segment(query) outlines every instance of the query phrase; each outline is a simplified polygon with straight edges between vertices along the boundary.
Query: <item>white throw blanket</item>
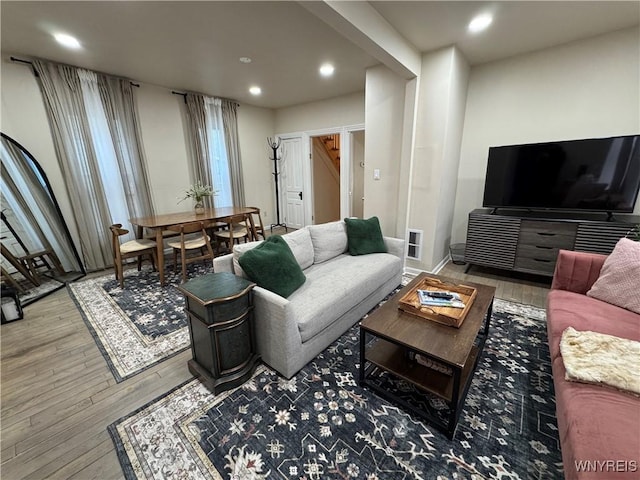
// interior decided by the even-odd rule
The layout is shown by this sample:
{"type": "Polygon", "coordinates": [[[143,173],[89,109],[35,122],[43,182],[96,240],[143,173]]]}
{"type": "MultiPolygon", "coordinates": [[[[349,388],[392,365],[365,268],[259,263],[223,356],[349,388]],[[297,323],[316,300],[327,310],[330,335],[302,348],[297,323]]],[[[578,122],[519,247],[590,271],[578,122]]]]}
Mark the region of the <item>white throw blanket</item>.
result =
{"type": "Polygon", "coordinates": [[[608,385],[640,396],[640,342],[590,331],[576,331],[573,327],[569,327],[563,332],[560,344],[560,348],[566,370],[566,380],[608,385]]]}

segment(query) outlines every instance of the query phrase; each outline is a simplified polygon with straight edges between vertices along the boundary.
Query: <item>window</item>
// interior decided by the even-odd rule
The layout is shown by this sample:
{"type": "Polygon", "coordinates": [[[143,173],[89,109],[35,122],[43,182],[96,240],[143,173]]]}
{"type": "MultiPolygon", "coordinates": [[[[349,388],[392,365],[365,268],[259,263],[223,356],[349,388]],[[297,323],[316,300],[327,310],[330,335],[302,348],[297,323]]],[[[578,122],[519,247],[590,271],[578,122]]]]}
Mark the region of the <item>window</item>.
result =
{"type": "MultiPolygon", "coordinates": [[[[93,147],[98,164],[101,183],[108,197],[108,207],[111,218],[111,223],[119,223],[130,217],[126,200],[126,196],[123,184],[124,175],[121,174],[117,159],[104,108],[98,88],[97,77],[94,72],[83,70],[78,70],[82,92],[87,115],[87,121],[91,134],[93,147]]],[[[127,240],[135,238],[132,232],[127,236],[127,240]]],[[[88,170],[87,175],[92,175],[88,170]]]]}
{"type": "Polygon", "coordinates": [[[205,118],[207,133],[207,139],[210,158],[209,159],[209,167],[211,171],[215,200],[214,200],[216,207],[226,207],[233,206],[233,199],[231,187],[230,169],[228,159],[223,126],[221,100],[209,97],[205,97],[205,118]]]}

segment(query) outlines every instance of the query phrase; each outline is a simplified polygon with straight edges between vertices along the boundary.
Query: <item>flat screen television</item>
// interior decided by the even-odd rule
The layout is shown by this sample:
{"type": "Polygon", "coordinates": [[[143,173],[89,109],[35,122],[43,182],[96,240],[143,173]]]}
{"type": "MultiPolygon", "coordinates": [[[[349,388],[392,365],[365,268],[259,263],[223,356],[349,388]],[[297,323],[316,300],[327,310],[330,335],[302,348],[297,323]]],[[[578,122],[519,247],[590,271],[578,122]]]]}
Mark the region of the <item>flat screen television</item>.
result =
{"type": "Polygon", "coordinates": [[[517,209],[583,211],[629,213],[633,211],[640,187],[640,135],[625,136],[490,147],[489,151],[483,202],[483,207],[517,209]]]}

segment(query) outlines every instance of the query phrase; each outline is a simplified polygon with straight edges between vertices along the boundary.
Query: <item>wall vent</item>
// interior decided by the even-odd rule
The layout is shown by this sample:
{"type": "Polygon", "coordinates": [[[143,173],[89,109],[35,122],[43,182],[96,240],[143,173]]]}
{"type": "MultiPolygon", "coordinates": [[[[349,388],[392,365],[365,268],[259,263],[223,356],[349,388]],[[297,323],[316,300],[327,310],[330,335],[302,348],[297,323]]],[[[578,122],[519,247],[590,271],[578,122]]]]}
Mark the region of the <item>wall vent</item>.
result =
{"type": "Polygon", "coordinates": [[[409,229],[407,237],[408,238],[407,247],[407,253],[405,257],[421,261],[422,246],[423,238],[423,230],[409,229]]]}

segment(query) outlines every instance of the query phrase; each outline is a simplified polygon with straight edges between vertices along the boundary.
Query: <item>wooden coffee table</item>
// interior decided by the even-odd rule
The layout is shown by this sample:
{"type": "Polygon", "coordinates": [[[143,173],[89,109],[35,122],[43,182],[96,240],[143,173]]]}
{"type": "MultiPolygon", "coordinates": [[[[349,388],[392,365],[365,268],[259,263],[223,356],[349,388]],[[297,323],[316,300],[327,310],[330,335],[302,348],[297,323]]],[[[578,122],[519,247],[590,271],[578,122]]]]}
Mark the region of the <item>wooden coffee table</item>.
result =
{"type": "Polygon", "coordinates": [[[398,310],[398,300],[426,276],[455,284],[462,283],[453,279],[422,273],[415,279],[360,323],[360,361],[359,380],[361,385],[369,387],[381,396],[424,418],[448,434],[452,439],[475,370],[480,358],[488,334],[495,291],[494,287],[468,282],[461,282],[477,289],[477,295],[462,325],[458,328],[442,324],[398,310]],[[371,380],[382,372],[388,372],[411,383],[420,389],[435,395],[446,401],[449,407],[448,421],[444,422],[426,411],[419,409],[371,380]],[[449,372],[444,373],[425,366],[409,359],[409,352],[420,355],[426,360],[435,362],[449,372]],[[375,337],[373,342],[366,336],[375,337]]]}

